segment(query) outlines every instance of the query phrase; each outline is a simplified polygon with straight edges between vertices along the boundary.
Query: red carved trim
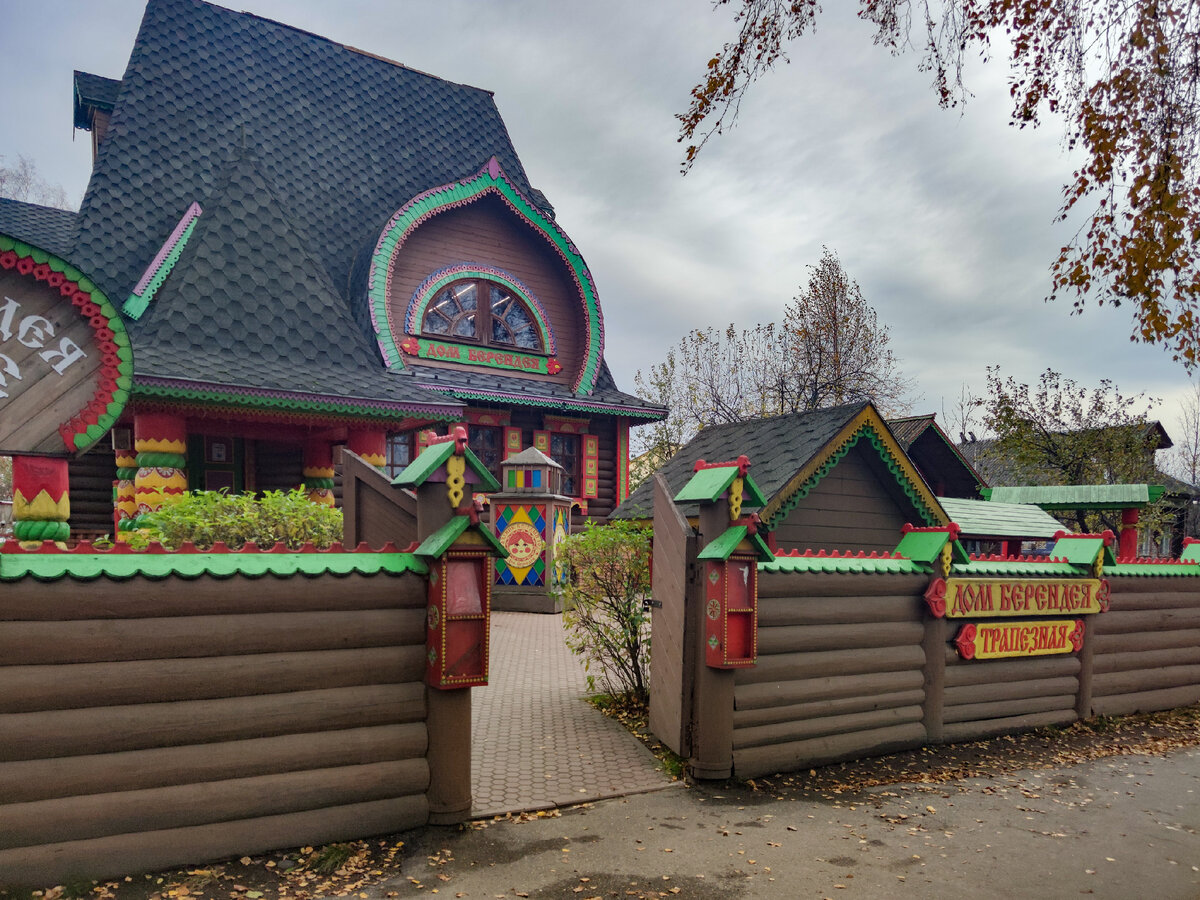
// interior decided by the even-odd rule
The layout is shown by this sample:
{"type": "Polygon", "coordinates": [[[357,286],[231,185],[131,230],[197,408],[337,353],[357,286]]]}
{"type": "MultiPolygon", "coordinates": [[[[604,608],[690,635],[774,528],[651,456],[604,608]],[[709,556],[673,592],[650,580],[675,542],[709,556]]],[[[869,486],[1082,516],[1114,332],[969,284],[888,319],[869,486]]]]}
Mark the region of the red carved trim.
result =
{"type": "Polygon", "coordinates": [[[975,654],[975,641],[977,629],[974,623],[966,623],[961,628],[958,635],[955,640],[955,646],[960,656],[964,659],[970,660],[974,658],[975,654]]]}
{"type": "Polygon", "coordinates": [[[924,594],[924,598],[933,616],[943,618],[946,613],[946,593],[947,587],[945,579],[939,577],[933,580],[924,594]]]}
{"type": "Polygon", "coordinates": [[[702,459],[698,459],[694,465],[693,471],[696,472],[706,469],[738,467],[740,477],[745,477],[748,473],[751,464],[747,456],[742,455],[733,461],[709,463],[702,459]]]}

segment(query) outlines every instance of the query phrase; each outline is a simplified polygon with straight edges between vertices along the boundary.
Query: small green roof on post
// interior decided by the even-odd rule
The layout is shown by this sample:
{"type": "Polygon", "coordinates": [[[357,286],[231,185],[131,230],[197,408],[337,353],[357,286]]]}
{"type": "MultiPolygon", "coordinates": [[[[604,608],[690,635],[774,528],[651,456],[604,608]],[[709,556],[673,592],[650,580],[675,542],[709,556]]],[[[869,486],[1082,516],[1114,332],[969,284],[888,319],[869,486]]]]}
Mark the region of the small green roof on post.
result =
{"type": "Polygon", "coordinates": [[[506,558],[508,553],[488,527],[479,523],[477,516],[465,515],[455,515],[444,525],[424,540],[413,552],[416,556],[435,559],[440,557],[469,529],[473,527],[490,549],[498,556],[506,558]]]}
{"type": "Polygon", "coordinates": [[[453,433],[432,443],[392,481],[393,485],[404,487],[417,487],[429,480],[445,465],[446,461],[460,449],[465,459],[467,467],[477,478],[476,486],[482,491],[491,492],[500,490],[501,485],[466,444],[467,438],[466,430],[461,426],[457,426],[453,433]]]}
{"type": "Polygon", "coordinates": [[[952,522],[944,526],[917,527],[908,522],[903,526],[901,539],[894,552],[900,556],[916,562],[931,563],[937,560],[948,542],[952,545],[952,563],[964,563],[969,561],[969,555],[958,540],[960,529],[956,523],[952,522]]]}
{"type": "Polygon", "coordinates": [[[1108,530],[1099,534],[1074,534],[1062,531],[1055,534],[1056,542],[1050,552],[1051,559],[1060,559],[1073,565],[1089,567],[1093,565],[1098,557],[1103,554],[1103,565],[1116,565],[1116,557],[1112,547],[1116,539],[1114,533],[1108,530]]]}
{"type": "Polygon", "coordinates": [[[702,459],[696,462],[693,475],[674,499],[678,502],[714,502],[725,493],[736,478],[740,477],[744,478],[743,497],[743,504],[755,507],[763,507],[767,502],[761,491],[748,473],[750,465],[748,457],[742,455],[736,461],[711,464],[702,459]]]}
{"type": "Polygon", "coordinates": [[[756,531],[752,533],[747,525],[736,525],[729,528],[697,554],[697,559],[714,560],[727,560],[736,551],[743,541],[748,541],[758,557],[759,561],[766,562],[774,560],[775,556],[766,542],[756,531]]]}

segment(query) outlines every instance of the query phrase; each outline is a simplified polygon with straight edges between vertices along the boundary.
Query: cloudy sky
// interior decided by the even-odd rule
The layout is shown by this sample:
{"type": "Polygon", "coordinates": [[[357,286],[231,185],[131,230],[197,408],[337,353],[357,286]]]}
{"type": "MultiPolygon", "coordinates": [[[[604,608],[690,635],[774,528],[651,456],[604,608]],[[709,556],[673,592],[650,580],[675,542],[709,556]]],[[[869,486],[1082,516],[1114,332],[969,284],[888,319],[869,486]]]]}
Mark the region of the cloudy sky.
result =
{"type": "MultiPolygon", "coordinates": [[[[791,47],[791,62],[759,84],[744,103],[738,127],[707,145],[692,173],[682,178],[674,114],[683,110],[706,61],[734,32],[728,8],[713,12],[707,0],[510,0],[239,0],[231,4],[452,80],[492,89],[532,183],[548,194],[562,226],[584,253],[600,290],[606,322],[606,355],[621,388],[632,391],[634,373],[653,364],[691,328],[777,320],[826,245],[835,250],[891,330],[896,354],[918,386],[912,412],[953,412],[963,385],[982,393],[988,364],[1030,383],[1049,365],[1086,385],[1109,377],[1128,393],[1143,392],[1164,401],[1157,412],[1171,431],[1189,383],[1184,370],[1159,349],[1129,342],[1132,318],[1124,309],[1096,308],[1072,317],[1069,302],[1045,304],[1050,265],[1075,226],[1054,224],[1062,186],[1072,167],[1053,121],[1036,132],[1008,127],[1006,70],[995,63],[968,70],[974,98],[963,113],[940,110],[914,55],[896,58],[871,44],[871,29],[854,18],[851,3],[828,3],[816,34],[791,47]]],[[[143,12],[140,0],[0,0],[4,21],[0,42],[0,153],[9,165],[24,154],[77,205],[90,175],[90,135],[71,130],[72,69],[121,77],[143,12]]]]}

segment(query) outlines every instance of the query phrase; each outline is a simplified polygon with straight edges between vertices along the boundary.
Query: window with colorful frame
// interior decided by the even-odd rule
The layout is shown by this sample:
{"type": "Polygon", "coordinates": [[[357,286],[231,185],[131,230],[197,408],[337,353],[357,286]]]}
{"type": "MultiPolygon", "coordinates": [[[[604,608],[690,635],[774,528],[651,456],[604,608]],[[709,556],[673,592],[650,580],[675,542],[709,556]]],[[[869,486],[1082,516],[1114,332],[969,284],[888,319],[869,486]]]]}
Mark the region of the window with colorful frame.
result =
{"type": "Polygon", "coordinates": [[[589,424],[587,420],[545,416],[544,429],[533,432],[534,447],[548,455],[564,469],[562,491],[565,495],[582,499],[593,499],[599,496],[598,464],[599,460],[599,438],[587,431],[589,424]]]}
{"type": "Polygon", "coordinates": [[[538,353],[545,352],[536,319],[514,291],[502,284],[481,278],[468,278],[455,281],[438,291],[426,307],[421,324],[421,334],[447,339],[520,349],[538,353]]]}

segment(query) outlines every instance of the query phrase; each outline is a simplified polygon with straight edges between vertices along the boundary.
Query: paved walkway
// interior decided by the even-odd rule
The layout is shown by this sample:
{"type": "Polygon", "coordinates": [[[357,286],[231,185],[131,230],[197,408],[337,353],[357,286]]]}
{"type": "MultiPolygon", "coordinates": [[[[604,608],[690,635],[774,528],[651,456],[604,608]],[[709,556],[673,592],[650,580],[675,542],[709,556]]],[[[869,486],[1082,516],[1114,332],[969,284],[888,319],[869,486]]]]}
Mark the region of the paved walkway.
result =
{"type": "Polygon", "coordinates": [[[673,785],[644,746],[620,725],[597,712],[583,700],[587,683],[581,662],[565,647],[561,616],[494,611],[492,619],[489,686],[472,690],[473,716],[473,817],[557,807],[659,789],[673,785]]]}

